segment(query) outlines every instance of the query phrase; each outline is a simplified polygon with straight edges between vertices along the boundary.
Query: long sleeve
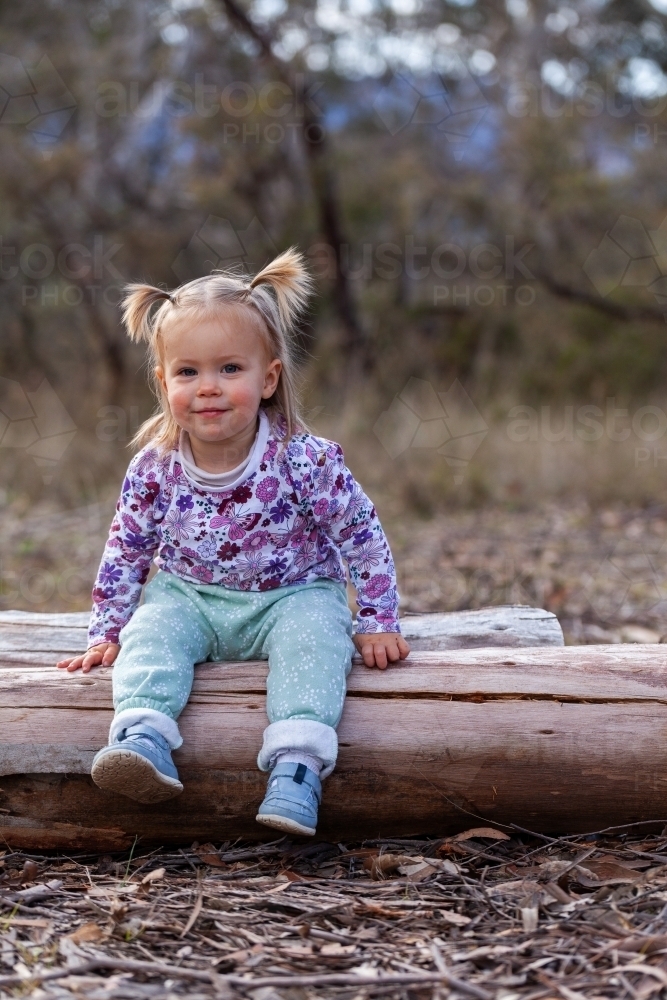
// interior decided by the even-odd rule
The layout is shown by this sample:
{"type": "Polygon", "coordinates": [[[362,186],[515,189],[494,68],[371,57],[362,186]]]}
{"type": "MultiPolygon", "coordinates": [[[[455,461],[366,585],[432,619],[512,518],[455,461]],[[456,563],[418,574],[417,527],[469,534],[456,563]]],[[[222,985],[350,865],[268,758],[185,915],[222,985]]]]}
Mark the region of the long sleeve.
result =
{"type": "Polygon", "coordinates": [[[105,641],[118,642],[119,633],[135,611],[140,599],[143,584],[148,576],[152,559],[158,544],[154,520],[155,504],[160,492],[160,485],[144,473],[145,468],[155,472],[154,464],[148,461],[152,453],[141,452],[130,463],[119,498],[93,591],[93,605],[89,630],[89,647],[105,641]]]}
{"type": "Polygon", "coordinates": [[[355,626],[358,633],[401,632],[398,617],[398,597],[395,568],[389,545],[374,506],[345,465],[342,449],[336,444],[311,438],[303,448],[307,461],[300,455],[294,464],[300,470],[293,478],[306,517],[314,522],[336,546],[347,564],[352,582],[357,592],[358,613],[355,626]],[[315,451],[312,442],[322,446],[315,451]]]}

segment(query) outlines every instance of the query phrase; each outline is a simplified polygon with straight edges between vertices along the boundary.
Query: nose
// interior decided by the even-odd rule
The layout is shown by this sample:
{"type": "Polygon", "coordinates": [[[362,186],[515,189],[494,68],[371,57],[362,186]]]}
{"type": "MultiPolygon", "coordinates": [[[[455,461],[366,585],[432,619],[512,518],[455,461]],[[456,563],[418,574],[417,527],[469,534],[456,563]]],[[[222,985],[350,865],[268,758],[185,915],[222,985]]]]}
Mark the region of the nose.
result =
{"type": "Polygon", "coordinates": [[[201,396],[216,396],[220,395],[221,389],[219,380],[214,374],[203,374],[200,379],[197,394],[201,396]]]}

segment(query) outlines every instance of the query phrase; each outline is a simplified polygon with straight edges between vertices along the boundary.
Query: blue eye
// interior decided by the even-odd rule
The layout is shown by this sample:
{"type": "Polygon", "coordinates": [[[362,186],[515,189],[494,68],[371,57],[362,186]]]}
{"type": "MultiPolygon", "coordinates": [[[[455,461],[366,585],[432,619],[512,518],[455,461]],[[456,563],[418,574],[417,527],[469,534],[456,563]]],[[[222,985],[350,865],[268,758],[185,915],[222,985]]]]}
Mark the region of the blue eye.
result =
{"type": "Polygon", "coordinates": [[[197,373],[196,369],[192,368],[183,368],[178,371],[177,375],[183,375],[187,377],[195,376],[197,373]]]}
{"type": "Polygon", "coordinates": [[[234,374],[241,369],[237,364],[228,364],[223,367],[222,371],[226,374],[234,374]]]}

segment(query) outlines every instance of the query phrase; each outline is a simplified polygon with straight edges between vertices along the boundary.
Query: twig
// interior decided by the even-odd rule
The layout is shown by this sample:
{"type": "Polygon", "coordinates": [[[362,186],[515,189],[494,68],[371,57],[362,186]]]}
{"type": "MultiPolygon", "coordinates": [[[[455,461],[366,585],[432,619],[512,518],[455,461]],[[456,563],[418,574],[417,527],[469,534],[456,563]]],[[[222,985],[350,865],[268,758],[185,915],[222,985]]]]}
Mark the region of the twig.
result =
{"type": "Polygon", "coordinates": [[[69,976],[83,975],[97,969],[106,969],[129,972],[141,972],[149,975],[180,978],[216,984],[220,982],[239,988],[253,990],[269,987],[348,986],[352,985],[361,986],[406,985],[420,983],[443,983],[479,1000],[494,1000],[488,991],[452,976],[448,972],[383,975],[373,978],[356,974],[338,973],[317,975],[275,976],[252,978],[237,976],[223,976],[186,968],[158,963],[119,959],[101,956],[93,958],[79,966],[26,976],[0,976],[0,987],[31,983],[41,983],[69,976]]]}

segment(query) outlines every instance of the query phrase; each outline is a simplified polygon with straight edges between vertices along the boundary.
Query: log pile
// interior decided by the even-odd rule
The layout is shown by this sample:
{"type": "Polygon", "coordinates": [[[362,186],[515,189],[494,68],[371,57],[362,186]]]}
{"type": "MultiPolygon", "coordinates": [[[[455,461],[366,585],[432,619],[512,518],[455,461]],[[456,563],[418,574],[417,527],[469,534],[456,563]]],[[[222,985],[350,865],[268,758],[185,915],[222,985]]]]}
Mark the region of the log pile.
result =
{"type": "MultiPolygon", "coordinates": [[[[534,830],[573,832],[667,817],[667,650],[658,645],[565,647],[556,619],[546,612],[524,608],[505,608],[445,615],[414,616],[403,620],[414,651],[408,661],[383,673],[354,664],[341,727],[339,765],[327,783],[318,834],[330,840],[424,833],[448,834],[478,822],[516,823],[534,830]]],[[[0,614],[0,833],[12,848],[113,850],[130,846],[136,834],[145,844],[174,844],[245,837],[263,839],[268,833],[253,821],[266,781],[254,763],[264,727],[265,662],[199,665],[192,697],[180,721],[185,743],[174,755],[186,790],[179,798],[157,806],[142,806],[98,790],[87,775],[93,755],[105,742],[111,715],[111,669],[66,676],[54,668],[55,659],[83,648],[87,615],[0,614]]]]}

